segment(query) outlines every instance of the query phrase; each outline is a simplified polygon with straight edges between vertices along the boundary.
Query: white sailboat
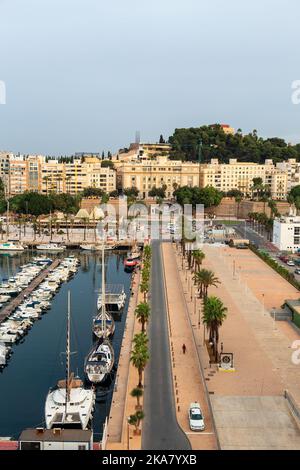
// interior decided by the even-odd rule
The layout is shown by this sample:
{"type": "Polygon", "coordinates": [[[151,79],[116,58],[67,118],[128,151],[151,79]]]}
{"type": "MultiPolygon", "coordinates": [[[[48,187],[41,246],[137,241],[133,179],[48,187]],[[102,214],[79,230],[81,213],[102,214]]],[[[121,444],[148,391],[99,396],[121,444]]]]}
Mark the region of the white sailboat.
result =
{"type": "Polygon", "coordinates": [[[60,380],[55,388],[48,393],[45,405],[45,413],[46,429],[56,428],[87,429],[90,424],[94,407],[95,399],[95,392],[91,389],[85,389],[82,381],[78,378],[74,378],[74,376],[70,371],[70,291],[68,294],[67,336],[66,361],[66,376],[65,380],[60,380]]]}
{"type": "MultiPolygon", "coordinates": [[[[101,320],[101,328],[95,330],[95,322],[93,326],[94,333],[100,336],[101,338],[93,347],[86,358],[85,363],[85,372],[88,379],[91,383],[98,384],[105,381],[112,370],[114,363],[114,352],[113,347],[108,338],[107,329],[107,313],[105,310],[105,298],[102,304],[100,320],[101,320]]],[[[104,246],[103,244],[102,253],[102,289],[105,297],[105,281],[104,258],[104,246]]]]}

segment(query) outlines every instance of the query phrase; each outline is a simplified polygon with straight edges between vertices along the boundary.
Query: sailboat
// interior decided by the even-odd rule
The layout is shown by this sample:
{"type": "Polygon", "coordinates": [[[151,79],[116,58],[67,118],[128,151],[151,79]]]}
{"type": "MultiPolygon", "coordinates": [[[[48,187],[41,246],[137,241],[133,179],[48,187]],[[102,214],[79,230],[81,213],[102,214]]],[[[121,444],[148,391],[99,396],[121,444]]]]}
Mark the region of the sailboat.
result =
{"type": "MultiPolygon", "coordinates": [[[[93,332],[97,338],[101,339],[103,337],[107,337],[112,336],[115,330],[115,322],[111,314],[106,311],[106,304],[104,301],[104,308],[97,300],[97,305],[99,309],[97,316],[93,319],[93,332]]],[[[104,245],[102,245],[102,279],[101,294],[98,294],[102,296],[102,292],[106,291],[105,281],[105,276],[104,253],[104,245]]],[[[104,300],[105,298],[106,292],[104,294],[104,300]]]]}
{"type": "Polygon", "coordinates": [[[85,389],[81,380],[72,373],[70,373],[70,290],[68,296],[67,326],[66,355],[66,376],[64,380],[60,380],[55,388],[50,390],[47,396],[45,406],[45,420],[47,429],[57,428],[82,429],[88,429],[91,422],[95,401],[95,391],[92,389],[85,389]]]}
{"type": "MultiPolygon", "coordinates": [[[[104,298],[101,309],[101,318],[100,316],[101,324],[99,330],[95,327],[95,322],[93,328],[95,334],[100,336],[100,338],[92,348],[85,360],[85,372],[88,379],[91,383],[98,384],[104,382],[111,372],[114,364],[114,352],[113,347],[108,338],[107,317],[107,313],[105,310],[105,298],[104,298]]],[[[105,279],[104,260],[104,245],[102,251],[102,291],[105,297],[105,279]]]]}

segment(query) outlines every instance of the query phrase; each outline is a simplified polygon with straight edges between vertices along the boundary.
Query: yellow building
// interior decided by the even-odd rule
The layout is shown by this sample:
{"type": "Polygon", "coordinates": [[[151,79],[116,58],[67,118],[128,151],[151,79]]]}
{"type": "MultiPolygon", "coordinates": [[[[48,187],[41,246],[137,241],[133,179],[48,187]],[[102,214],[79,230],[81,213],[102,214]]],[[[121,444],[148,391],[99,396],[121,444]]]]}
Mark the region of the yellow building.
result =
{"type": "Polygon", "coordinates": [[[28,191],[39,192],[41,189],[41,168],[45,160],[45,156],[28,155],[30,156],[13,156],[9,161],[9,168],[7,178],[7,190],[10,195],[14,195],[23,193],[24,191],[28,191]]]}
{"type": "Polygon", "coordinates": [[[76,194],[81,192],[88,187],[93,187],[102,189],[106,192],[110,192],[116,190],[116,173],[114,169],[101,167],[101,163],[98,158],[92,157],[86,157],[83,162],[79,159],[75,159],[73,163],[61,163],[57,160],[51,160],[42,165],[41,176],[41,192],[46,194],[52,191],[59,193],[65,193],[76,194]]]}
{"type": "Polygon", "coordinates": [[[237,189],[245,195],[251,195],[253,184],[253,178],[261,178],[264,184],[269,186],[271,191],[272,197],[279,200],[285,199],[287,193],[288,173],[275,168],[271,160],[267,160],[264,165],[250,162],[238,162],[237,159],[230,159],[229,164],[219,163],[218,159],[212,159],[210,164],[201,164],[200,177],[200,187],[212,186],[225,193],[233,189],[237,189]]]}
{"type": "Polygon", "coordinates": [[[154,159],[126,162],[122,162],[117,169],[117,185],[119,189],[123,189],[127,188],[136,187],[140,193],[140,197],[145,198],[149,197],[149,191],[154,187],[158,188],[166,186],[166,196],[171,197],[175,189],[180,186],[199,186],[199,165],[191,162],[172,161],[162,155],[154,159]]]}

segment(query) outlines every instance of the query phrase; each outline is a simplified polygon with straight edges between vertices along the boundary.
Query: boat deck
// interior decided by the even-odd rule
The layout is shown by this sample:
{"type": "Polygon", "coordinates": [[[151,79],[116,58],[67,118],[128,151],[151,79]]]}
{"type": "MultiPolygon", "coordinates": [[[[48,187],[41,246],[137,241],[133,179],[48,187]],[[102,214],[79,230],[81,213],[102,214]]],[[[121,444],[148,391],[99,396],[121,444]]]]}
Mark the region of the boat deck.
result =
{"type": "Polygon", "coordinates": [[[41,271],[39,275],[29,284],[27,288],[26,288],[5,307],[0,311],[0,325],[8,317],[12,314],[17,307],[24,301],[24,299],[30,295],[48,275],[55,268],[61,263],[61,259],[56,259],[48,267],[41,271]]]}

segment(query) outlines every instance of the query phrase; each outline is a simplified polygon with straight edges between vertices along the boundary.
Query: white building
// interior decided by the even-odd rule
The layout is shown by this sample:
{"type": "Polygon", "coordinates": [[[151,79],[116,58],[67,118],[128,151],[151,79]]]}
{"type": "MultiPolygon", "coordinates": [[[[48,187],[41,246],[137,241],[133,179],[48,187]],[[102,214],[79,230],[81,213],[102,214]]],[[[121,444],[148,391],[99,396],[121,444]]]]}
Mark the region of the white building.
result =
{"type": "Polygon", "coordinates": [[[274,220],[273,235],[273,244],[281,251],[287,251],[295,253],[300,249],[300,216],[295,216],[291,215],[289,216],[281,217],[274,220]]]}
{"type": "Polygon", "coordinates": [[[22,432],[19,438],[19,450],[74,450],[93,450],[93,434],[91,430],[71,429],[49,429],[38,428],[36,429],[27,429],[22,432]]]}

